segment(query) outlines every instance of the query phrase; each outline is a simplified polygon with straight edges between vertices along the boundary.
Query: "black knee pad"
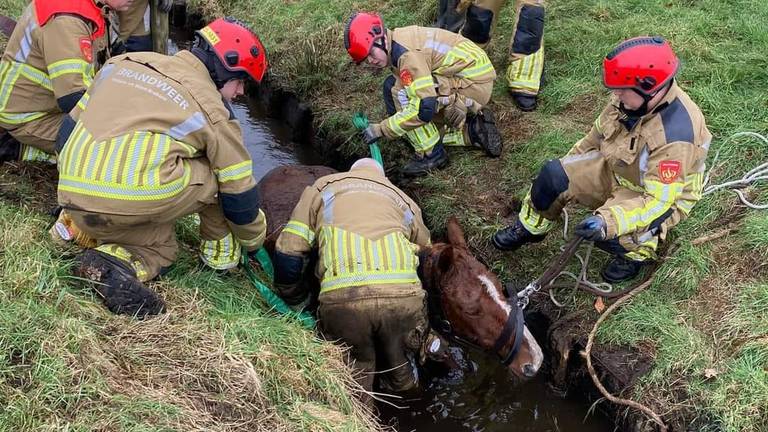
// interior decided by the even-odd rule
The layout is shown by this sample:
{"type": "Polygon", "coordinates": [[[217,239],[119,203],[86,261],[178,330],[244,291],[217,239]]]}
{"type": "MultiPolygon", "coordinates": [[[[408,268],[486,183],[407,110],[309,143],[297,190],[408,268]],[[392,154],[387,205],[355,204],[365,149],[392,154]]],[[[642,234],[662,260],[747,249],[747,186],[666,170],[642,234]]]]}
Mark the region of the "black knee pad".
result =
{"type": "Polygon", "coordinates": [[[434,97],[430,97],[421,99],[418,113],[418,118],[423,122],[427,123],[431,122],[437,110],[437,99],[434,97]]]}
{"type": "Polygon", "coordinates": [[[69,114],[64,115],[62,123],[57,134],[55,145],[55,153],[60,154],[63,148],[70,136],[76,124],[74,120],[69,114]]]}
{"type": "Polygon", "coordinates": [[[467,11],[466,21],[462,31],[463,36],[478,44],[485,44],[490,40],[490,36],[493,19],[493,13],[491,10],[480,8],[472,4],[467,11]]]}
{"type": "Polygon", "coordinates": [[[566,173],[563,168],[561,162],[557,159],[547,161],[540,171],[532,186],[531,193],[531,200],[535,209],[539,211],[546,211],[552,204],[556,200],[558,196],[567,190],[569,185],[569,180],[566,173]]]}
{"type": "Polygon", "coordinates": [[[543,6],[534,6],[526,5],[521,8],[516,31],[512,47],[513,52],[526,55],[534,53],[540,49],[543,37],[544,20],[545,10],[543,6]]]}
{"type": "Polygon", "coordinates": [[[395,104],[392,94],[392,89],[396,83],[396,79],[394,75],[390,75],[384,80],[383,85],[383,98],[387,115],[391,116],[395,114],[397,110],[395,104]]]}

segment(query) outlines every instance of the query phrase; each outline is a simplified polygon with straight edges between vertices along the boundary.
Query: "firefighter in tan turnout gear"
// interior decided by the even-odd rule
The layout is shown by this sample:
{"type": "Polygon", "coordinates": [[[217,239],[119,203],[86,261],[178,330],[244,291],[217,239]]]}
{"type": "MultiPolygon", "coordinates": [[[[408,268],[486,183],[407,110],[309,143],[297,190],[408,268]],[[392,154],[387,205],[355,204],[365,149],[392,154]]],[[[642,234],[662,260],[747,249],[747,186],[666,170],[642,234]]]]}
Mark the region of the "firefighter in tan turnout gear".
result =
{"type": "Polygon", "coordinates": [[[73,121],[67,142],[59,150],[59,203],[83,232],[97,241],[97,247],[85,251],[79,258],[78,274],[97,282],[94,286],[112,312],[141,315],[152,314],[163,311],[163,300],[142,284],[157,276],[175,261],[177,250],[173,226],[178,218],[197,212],[200,219],[200,255],[204,263],[216,269],[230,269],[238,264],[242,247],[254,252],[263,242],[266,228],[252,171],[252,161],[243,143],[241,129],[228,104],[232,98],[243,93],[244,80],[248,77],[261,81],[267,66],[264,48],[256,35],[234,19],[218,19],[198,32],[194,48],[171,56],[152,53],[127,54],[113,58],[105,65],[84,97],[84,111],[77,108],[71,113],[73,121]]]}
{"type": "Polygon", "coordinates": [[[492,113],[488,107],[496,74],[487,54],[471,41],[459,35],[440,29],[415,26],[386,30],[379,15],[361,12],[354,15],[345,28],[345,48],[356,63],[365,61],[377,68],[391,67],[393,74],[384,81],[383,95],[388,118],[379,123],[371,124],[364,132],[364,140],[370,144],[383,136],[389,139],[405,136],[417,153],[413,160],[404,167],[403,174],[410,176],[424,175],[430,170],[444,167],[449,161],[444,146],[476,146],[485,150],[488,155],[498,158],[502,149],[502,140],[492,113]]]}
{"type": "Polygon", "coordinates": [[[567,202],[574,201],[597,210],[577,226],[576,233],[616,256],[602,271],[603,278],[611,283],[635,278],[644,263],[656,258],[655,252],[660,241],[665,239],[670,229],[689,215],[696,202],[701,198],[705,162],[711,138],[700,109],[678,86],[674,79],[680,64],[668,42],[659,37],[639,37],[623,42],[607,55],[603,64],[604,85],[613,91],[613,99],[604,109],[587,135],[575,145],[565,157],[545,163],[524,201],[522,209],[515,224],[496,233],[492,240],[496,247],[503,250],[513,250],[526,243],[541,241],[567,202]]]}
{"type": "Polygon", "coordinates": [[[65,115],[73,109],[91,83],[97,66],[98,54],[107,48],[107,27],[104,8],[108,6],[118,11],[130,8],[131,0],[33,0],[26,9],[17,24],[0,62],[0,129],[5,131],[0,138],[0,161],[11,160],[52,160],[56,138],[65,115]]]}
{"type": "Polygon", "coordinates": [[[318,314],[320,331],[328,340],[340,340],[351,346],[351,357],[360,372],[359,381],[366,390],[372,390],[375,370],[393,369],[384,376],[389,389],[402,392],[417,386],[412,354],[416,355],[428,334],[425,297],[417,272],[419,248],[430,244],[430,235],[422,220],[421,211],[412,200],[385,177],[382,167],[372,159],[361,159],[353,165],[350,171],[322,177],[306,189],[276,243],[275,262],[275,283],[281,296],[295,309],[306,303],[308,294],[299,283],[311,251],[316,248],[319,253],[316,273],[321,282],[318,314]],[[377,364],[376,358],[382,359],[386,364],[377,364]]]}
{"type": "MultiPolygon", "coordinates": [[[[545,12],[544,0],[515,0],[516,17],[513,35],[510,42],[508,65],[506,75],[508,89],[518,107],[524,111],[531,111],[535,109],[543,74],[544,58],[543,36],[545,12]]],[[[489,43],[501,9],[507,0],[439,0],[439,14],[436,26],[460,33],[483,48],[489,43]]]]}
{"type": "MultiPolygon", "coordinates": [[[[117,55],[127,52],[153,51],[153,47],[150,24],[150,9],[149,0],[133,0],[131,7],[123,11],[117,11],[117,19],[114,24],[116,27],[116,34],[111,39],[111,55],[117,55]]],[[[173,4],[173,0],[158,0],[158,10],[167,13],[172,9],[173,4]]]]}

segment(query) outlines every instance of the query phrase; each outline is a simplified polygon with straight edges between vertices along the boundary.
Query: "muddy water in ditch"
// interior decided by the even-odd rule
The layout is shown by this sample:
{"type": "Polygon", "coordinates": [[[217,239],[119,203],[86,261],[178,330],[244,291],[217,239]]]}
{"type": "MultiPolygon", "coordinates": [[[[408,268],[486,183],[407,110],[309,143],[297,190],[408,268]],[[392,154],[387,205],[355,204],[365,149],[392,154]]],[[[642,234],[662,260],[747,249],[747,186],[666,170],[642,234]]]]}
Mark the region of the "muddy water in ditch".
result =
{"type": "MultiPolygon", "coordinates": [[[[257,182],[269,171],[278,166],[296,164],[320,164],[323,159],[308,146],[303,146],[291,141],[291,131],[278,120],[269,117],[260,104],[246,97],[241,97],[232,102],[231,106],[235,116],[240,123],[243,133],[244,142],[253,160],[253,174],[257,182]]],[[[180,28],[172,28],[168,48],[170,54],[189,48],[193,34],[180,28]]]]}
{"type": "Polygon", "coordinates": [[[570,397],[564,398],[552,391],[547,384],[544,375],[517,386],[513,385],[507,372],[499,365],[498,361],[479,352],[467,352],[453,347],[450,352],[460,368],[429,377],[422,395],[416,399],[390,400],[394,403],[408,408],[397,409],[385,404],[379,404],[383,421],[401,431],[436,432],[470,431],[475,432],[499,432],[503,431],[526,432],[605,432],[614,430],[613,424],[600,414],[588,415],[589,406],[583,401],[570,397]]]}
{"type": "MultiPolygon", "coordinates": [[[[554,432],[562,431],[599,432],[614,430],[611,422],[599,416],[587,415],[589,406],[582,402],[560,397],[551,391],[542,377],[520,386],[513,387],[506,372],[495,360],[476,352],[465,353],[458,349],[451,349],[459,368],[449,372],[425,372],[433,376],[427,380],[423,394],[418,398],[392,401],[405,408],[397,409],[385,404],[379,404],[382,422],[395,427],[398,431],[441,432],[466,431],[487,431],[554,432]]],[[[232,104],[235,115],[241,124],[246,145],[253,158],[254,175],[257,180],[273,168],[279,165],[320,163],[321,158],[306,147],[290,142],[290,131],[278,121],[270,118],[256,102],[243,98],[232,104]]],[[[175,28],[168,48],[172,52],[187,48],[191,35],[175,28]]]]}

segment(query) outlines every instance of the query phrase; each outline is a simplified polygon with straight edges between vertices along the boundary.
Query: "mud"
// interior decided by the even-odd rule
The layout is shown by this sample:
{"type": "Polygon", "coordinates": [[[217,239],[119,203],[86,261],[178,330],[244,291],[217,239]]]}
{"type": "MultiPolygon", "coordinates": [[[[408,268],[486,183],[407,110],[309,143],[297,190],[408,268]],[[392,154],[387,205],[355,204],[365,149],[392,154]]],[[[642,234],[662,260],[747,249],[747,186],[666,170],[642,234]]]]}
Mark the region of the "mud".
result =
{"type": "Polygon", "coordinates": [[[299,199],[307,185],[311,185],[317,179],[323,176],[337,172],[331,168],[323,166],[312,166],[307,169],[300,169],[294,166],[285,166],[274,169],[260,180],[257,186],[261,197],[261,207],[265,214],[271,215],[267,220],[267,239],[264,246],[271,251],[277,236],[282,228],[285,221],[289,220],[295,204],[299,199]],[[280,197],[267,192],[271,190],[280,190],[280,197]],[[291,182],[286,182],[285,178],[291,178],[291,182]]]}
{"type": "Polygon", "coordinates": [[[57,205],[57,192],[58,172],[55,165],[43,163],[13,162],[0,163],[0,200],[37,213],[54,215],[57,205]]]}

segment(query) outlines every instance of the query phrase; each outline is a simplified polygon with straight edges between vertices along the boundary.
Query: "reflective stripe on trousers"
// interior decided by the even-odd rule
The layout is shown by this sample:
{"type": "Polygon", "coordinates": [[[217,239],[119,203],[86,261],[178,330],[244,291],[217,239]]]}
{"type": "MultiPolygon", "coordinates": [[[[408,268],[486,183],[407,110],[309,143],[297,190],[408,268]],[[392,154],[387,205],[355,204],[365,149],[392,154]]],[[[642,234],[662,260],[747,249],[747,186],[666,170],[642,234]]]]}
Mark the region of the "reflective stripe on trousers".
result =
{"type": "Polygon", "coordinates": [[[96,250],[116,258],[126,263],[129,267],[133,269],[138,280],[142,282],[148,282],[148,274],[145,266],[141,260],[133,255],[128,250],[121,246],[116,244],[104,244],[95,248],[96,250]]]}
{"type": "Polygon", "coordinates": [[[224,238],[217,240],[202,240],[200,248],[200,257],[203,262],[210,267],[217,270],[225,270],[234,268],[238,265],[241,255],[241,248],[239,243],[230,232],[224,238]]]}
{"type": "Polygon", "coordinates": [[[53,164],[56,164],[56,157],[41,150],[31,146],[27,145],[22,145],[21,156],[21,161],[40,162],[45,162],[53,164]]]}
{"type": "Polygon", "coordinates": [[[510,91],[520,93],[532,95],[537,95],[539,91],[542,77],[544,61],[544,46],[534,53],[512,61],[508,66],[507,73],[508,86],[510,91]]]}
{"type": "Polygon", "coordinates": [[[541,215],[533,206],[531,200],[531,193],[530,189],[523,201],[522,207],[519,215],[519,219],[523,226],[530,232],[535,235],[543,235],[550,231],[555,224],[541,215]]]}

